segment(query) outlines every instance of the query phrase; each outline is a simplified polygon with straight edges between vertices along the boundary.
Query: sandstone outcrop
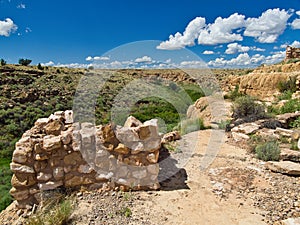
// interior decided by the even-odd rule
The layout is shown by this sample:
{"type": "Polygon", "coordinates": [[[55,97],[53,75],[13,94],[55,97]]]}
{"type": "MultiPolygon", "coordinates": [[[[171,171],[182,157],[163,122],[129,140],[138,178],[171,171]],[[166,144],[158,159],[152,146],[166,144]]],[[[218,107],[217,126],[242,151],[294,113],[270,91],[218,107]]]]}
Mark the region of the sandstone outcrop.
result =
{"type": "Polygon", "coordinates": [[[124,127],[109,124],[104,126],[95,126],[90,123],[73,123],[72,111],[69,110],[64,112],[56,112],[48,118],[43,118],[36,121],[34,127],[23,134],[22,138],[16,143],[16,148],[13,154],[11,169],[14,173],[11,181],[12,185],[11,194],[17,201],[18,208],[22,208],[40,202],[42,192],[58,188],[78,188],[82,186],[89,188],[103,188],[108,189],[118,187],[122,190],[135,189],[159,189],[158,177],[159,167],[158,163],[159,151],[161,144],[161,138],[158,132],[157,120],[154,119],[143,123],[132,117],[128,118],[124,127]]]}

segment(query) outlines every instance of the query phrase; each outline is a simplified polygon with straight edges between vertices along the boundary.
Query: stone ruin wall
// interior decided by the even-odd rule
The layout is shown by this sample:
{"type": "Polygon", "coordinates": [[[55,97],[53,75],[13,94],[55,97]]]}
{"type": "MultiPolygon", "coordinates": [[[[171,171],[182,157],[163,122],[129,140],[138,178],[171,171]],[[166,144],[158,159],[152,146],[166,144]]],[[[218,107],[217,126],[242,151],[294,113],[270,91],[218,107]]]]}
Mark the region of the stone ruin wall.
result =
{"type": "Polygon", "coordinates": [[[300,58],[300,48],[296,48],[289,46],[287,46],[286,51],[286,56],[285,60],[294,59],[296,58],[300,58]]]}
{"type": "Polygon", "coordinates": [[[16,143],[16,148],[13,154],[11,169],[13,172],[11,194],[17,202],[18,208],[24,208],[28,205],[38,204],[41,200],[42,195],[44,191],[52,190],[58,188],[79,188],[83,186],[91,189],[100,188],[108,190],[117,187],[121,190],[136,189],[159,189],[158,179],[159,167],[158,163],[159,151],[161,144],[161,138],[158,132],[157,120],[152,120],[148,121],[143,124],[133,117],[129,117],[125,123],[124,127],[108,125],[104,126],[94,126],[90,123],[73,123],[73,112],[69,110],[64,112],[57,112],[53,114],[48,118],[38,119],[35,123],[34,127],[23,134],[22,138],[16,143]]]}

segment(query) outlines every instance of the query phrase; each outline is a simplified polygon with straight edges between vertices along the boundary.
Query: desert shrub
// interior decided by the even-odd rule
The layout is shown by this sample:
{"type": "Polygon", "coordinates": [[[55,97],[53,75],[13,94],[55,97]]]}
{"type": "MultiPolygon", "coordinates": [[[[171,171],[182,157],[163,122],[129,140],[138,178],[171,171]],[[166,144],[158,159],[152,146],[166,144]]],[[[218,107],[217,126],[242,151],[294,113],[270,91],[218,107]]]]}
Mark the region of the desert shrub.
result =
{"type": "Polygon", "coordinates": [[[300,111],[300,101],[297,99],[292,99],[287,102],[279,109],[279,113],[281,114],[288,113],[294,113],[292,112],[300,111]]]}
{"type": "Polygon", "coordinates": [[[25,59],[21,58],[20,60],[19,58],[19,64],[25,66],[27,66],[33,61],[29,59],[25,59]]]}
{"type": "Polygon", "coordinates": [[[241,97],[245,95],[239,92],[239,85],[236,85],[234,90],[231,91],[223,97],[226,99],[230,99],[233,100],[233,101],[239,97],[241,97]]]}
{"type": "Polygon", "coordinates": [[[258,159],[260,159],[266,161],[278,161],[280,157],[280,151],[279,144],[275,141],[270,141],[265,143],[257,145],[255,149],[256,154],[258,159]]]}
{"type": "Polygon", "coordinates": [[[290,149],[293,150],[299,150],[298,145],[298,141],[293,141],[292,140],[290,149]]]}
{"type": "Polygon", "coordinates": [[[288,125],[292,128],[300,128],[300,118],[299,116],[296,120],[293,121],[288,125]]]}
{"type": "Polygon", "coordinates": [[[72,199],[70,198],[66,198],[68,199],[64,199],[58,203],[52,204],[53,202],[50,203],[33,215],[29,218],[28,219],[26,223],[28,225],[41,225],[45,224],[54,225],[63,225],[68,224],[69,219],[74,209],[74,204],[72,199]]]}
{"type": "Polygon", "coordinates": [[[278,88],[280,92],[291,91],[292,93],[296,91],[297,90],[296,81],[296,77],[294,76],[292,77],[288,77],[290,78],[286,81],[282,81],[278,83],[277,88],[278,88]]]}
{"type": "Polygon", "coordinates": [[[0,59],[0,62],[1,66],[5,66],[7,62],[3,59],[0,59]]]}
{"type": "Polygon", "coordinates": [[[232,110],[233,110],[233,118],[236,119],[245,119],[248,121],[254,121],[260,119],[266,118],[267,117],[264,106],[255,102],[254,98],[253,98],[249,96],[244,96],[237,98],[234,102],[232,110]]]}
{"type": "Polygon", "coordinates": [[[201,130],[202,130],[206,128],[204,125],[203,120],[200,118],[191,118],[193,119],[188,119],[181,121],[178,127],[179,130],[182,136],[183,135],[194,131],[201,130]]]}
{"type": "Polygon", "coordinates": [[[284,100],[290,100],[292,97],[293,91],[289,90],[287,90],[283,92],[278,96],[278,99],[279,101],[284,100]]]}
{"type": "Polygon", "coordinates": [[[218,125],[219,129],[225,129],[223,130],[227,129],[227,128],[231,122],[230,120],[223,120],[219,122],[218,125]]]}

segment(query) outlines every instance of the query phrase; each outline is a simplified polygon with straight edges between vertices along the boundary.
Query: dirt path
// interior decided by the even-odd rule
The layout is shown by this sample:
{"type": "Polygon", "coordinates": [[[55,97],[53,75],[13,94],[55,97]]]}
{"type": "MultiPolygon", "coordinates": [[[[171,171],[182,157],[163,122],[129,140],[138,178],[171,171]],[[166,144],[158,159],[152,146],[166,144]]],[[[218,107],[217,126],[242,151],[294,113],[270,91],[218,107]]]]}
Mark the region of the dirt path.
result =
{"type": "MultiPolygon", "coordinates": [[[[173,190],[168,190],[173,185],[162,186],[162,190],[157,193],[139,193],[140,200],[135,202],[132,209],[133,215],[142,217],[151,224],[175,224],[180,225],[201,224],[210,225],[233,224],[246,225],[251,224],[255,225],[264,224],[258,210],[252,206],[252,202],[248,200],[236,198],[234,192],[226,199],[219,197],[212,192],[213,187],[209,175],[209,171],[213,171],[213,169],[233,167],[231,168],[244,168],[252,165],[251,160],[246,154],[245,150],[240,149],[229,144],[223,143],[217,156],[213,162],[206,171],[200,171],[200,163],[209,145],[210,138],[212,134],[211,130],[202,131],[191,133],[185,136],[182,141],[184,143],[181,147],[182,153],[175,154],[175,158],[182,159],[185,152],[189,152],[193,151],[184,168],[187,174],[186,187],[173,190]],[[195,140],[199,140],[195,148],[195,140]]],[[[174,178],[175,184],[177,179],[174,178]]]]}

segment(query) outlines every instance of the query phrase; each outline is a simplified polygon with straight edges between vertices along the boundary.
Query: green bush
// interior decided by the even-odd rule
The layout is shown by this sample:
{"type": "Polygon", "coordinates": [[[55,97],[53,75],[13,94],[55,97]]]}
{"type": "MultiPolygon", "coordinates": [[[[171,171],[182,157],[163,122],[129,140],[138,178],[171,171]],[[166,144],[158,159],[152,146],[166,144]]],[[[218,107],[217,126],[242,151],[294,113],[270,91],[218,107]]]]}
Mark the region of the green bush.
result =
{"type": "Polygon", "coordinates": [[[285,106],[283,106],[279,109],[279,113],[281,114],[288,113],[293,113],[297,111],[300,111],[300,101],[297,99],[292,99],[290,100],[283,105],[285,106]]]}
{"type": "Polygon", "coordinates": [[[25,59],[21,58],[23,59],[19,59],[19,64],[25,66],[27,66],[33,61],[29,59],[25,59]]]}
{"type": "Polygon", "coordinates": [[[292,93],[296,91],[297,90],[296,81],[296,77],[294,76],[292,77],[288,77],[290,78],[286,81],[282,81],[278,83],[277,88],[278,88],[280,92],[291,91],[292,93]]]}
{"type": "Polygon", "coordinates": [[[292,122],[290,122],[292,123],[288,125],[292,128],[300,128],[300,117],[297,118],[297,119],[292,122]]]}
{"type": "Polygon", "coordinates": [[[290,100],[292,97],[293,91],[289,90],[287,90],[283,92],[278,96],[278,99],[279,101],[284,100],[290,100]]]}
{"type": "Polygon", "coordinates": [[[233,109],[233,117],[234,119],[238,119],[240,118],[242,119],[247,118],[247,120],[252,121],[254,121],[260,119],[266,118],[267,116],[265,112],[265,107],[262,105],[255,102],[254,98],[253,98],[249,96],[241,96],[243,97],[239,97],[234,101],[232,111],[233,109]]]}
{"type": "Polygon", "coordinates": [[[239,85],[236,85],[234,90],[231,91],[223,97],[226,99],[230,99],[233,100],[233,101],[239,97],[241,97],[245,95],[239,92],[239,85]]]}
{"type": "Polygon", "coordinates": [[[279,144],[275,141],[270,141],[265,143],[257,145],[255,149],[256,154],[258,159],[260,159],[266,161],[278,161],[280,157],[280,151],[279,144]]]}

